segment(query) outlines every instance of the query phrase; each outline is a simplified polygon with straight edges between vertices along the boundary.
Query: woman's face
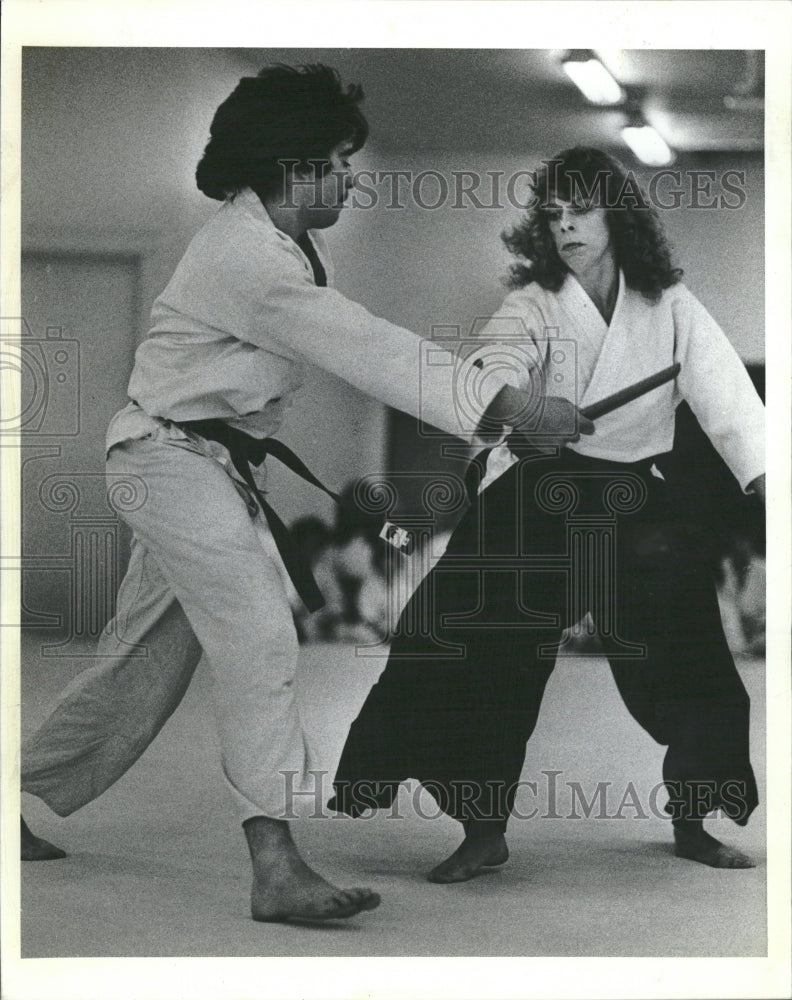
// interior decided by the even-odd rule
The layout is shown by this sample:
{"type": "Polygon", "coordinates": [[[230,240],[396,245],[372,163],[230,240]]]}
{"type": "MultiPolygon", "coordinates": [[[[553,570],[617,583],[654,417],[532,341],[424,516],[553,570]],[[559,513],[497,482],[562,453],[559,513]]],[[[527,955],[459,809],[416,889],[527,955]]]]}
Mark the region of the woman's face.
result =
{"type": "Polygon", "coordinates": [[[349,160],[352,154],[353,144],[348,141],[344,141],[331,150],[329,155],[330,167],[323,179],[322,196],[322,202],[329,208],[340,212],[343,207],[348,194],[353,185],[353,175],[349,160]]]}
{"type": "Polygon", "coordinates": [[[353,184],[352,169],[349,162],[353,147],[351,142],[344,141],[332,149],[328,155],[329,167],[321,177],[315,177],[311,171],[297,177],[287,192],[287,198],[290,204],[299,209],[308,228],[322,229],[331,226],[338,220],[349,192],[353,184]]]}
{"type": "Polygon", "coordinates": [[[550,199],[545,211],[552,236],[561,259],[575,275],[581,275],[601,262],[611,251],[610,233],[604,208],[574,204],[555,197],[550,199]]]}
{"type": "Polygon", "coordinates": [[[303,196],[304,208],[309,214],[309,224],[311,229],[326,229],[337,221],[352,186],[352,169],[349,163],[349,158],[352,154],[352,142],[343,142],[331,149],[329,154],[330,167],[322,177],[318,187],[304,186],[303,191],[308,193],[303,196]]]}

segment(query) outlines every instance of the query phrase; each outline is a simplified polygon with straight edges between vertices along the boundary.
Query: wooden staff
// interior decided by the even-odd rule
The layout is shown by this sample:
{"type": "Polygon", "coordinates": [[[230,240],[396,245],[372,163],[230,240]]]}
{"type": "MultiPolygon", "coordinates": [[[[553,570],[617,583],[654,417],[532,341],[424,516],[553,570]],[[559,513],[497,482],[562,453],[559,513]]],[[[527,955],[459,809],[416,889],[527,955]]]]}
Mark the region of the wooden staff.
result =
{"type": "Polygon", "coordinates": [[[612,394],[586,407],[580,408],[580,412],[589,419],[594,420],[634,400],[673,379],[678,375],[681,369],[681,365],[677,363],[612,394]]]}

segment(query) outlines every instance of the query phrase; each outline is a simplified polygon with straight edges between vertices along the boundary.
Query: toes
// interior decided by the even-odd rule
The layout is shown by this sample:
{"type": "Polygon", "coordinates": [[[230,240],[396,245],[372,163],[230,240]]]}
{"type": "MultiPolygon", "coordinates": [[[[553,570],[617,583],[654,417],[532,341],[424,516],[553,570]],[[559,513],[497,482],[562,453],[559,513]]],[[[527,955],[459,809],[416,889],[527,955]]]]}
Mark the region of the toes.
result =
{"type": "Polygon", "coordinates": [[[376,908],[380,905],[381,899],[380,895],[367,888],[362,888],[357,887],[345,890],[341,890],[332,897],[334,904],[340,905],[354,913],[364,910],[372,910],[376,908]]]}
{"type": "Polygon", "coordinates": [[[319,908],[314,916],[319,919],[333,919],[348,918],[362,911],[372,910],[379,906],[381,900],[379,894],[363,889],[353,889],[351,890],[341,890],[331,896],[323,906],[319,908]]]}
{"type": "Polygon", "coordinates": [[[439,884],[447,884],[468,881],[480,875],[486,874],[499,867],[508,860],[508,852],[505,857],[493,855],[479,858],[464,860],[454,858],[448,859],[430,871],[427,875],[428,881],[439,884]]]}
{"type": "Polygon", "coordinates": [[[359,905],[343,891],[330,896],[316,911],[315,916],[321,919],[346,918],[353,915],[359,911],[359,905]]]}
{"type": "Polygon", "coordinates": [[[736,851],[727,850],[722,852],[720,857],[721,867],[725,867],[733,869],[749,869],[757,866],[748,856],[736,851]]]}
{"type": "Polygon", "coordinates": [[[456,880],[448,876],[444,873],[441,873],[434,871],[430,871],[427,876],[427,881],[437,884],[447,884],[456,880]]]}
{"type": "Polygon", "coordinates": [[[292,922],[305,923],[322,922],[328,920],[349,918],[359,912],[360,906],[351,902],[342,892],[328,897],[314,904],[307,904],[298,905],[293,908],[286,906],[272,911],[252,907],[252,918],[259,922],[292,922]]]}
{"type": "Polygon", "coordinates": [[[254,920],[265,922],[280,922],[293,921],[310,923],[351,917],[361,912],[376,909],[381,901],[379,894],[367,888],[335,889],[325,883],[324,890],[316,885],[307,894],[304,887],[297,886],[293,896],[287,892],[273,896],[263,892],[257,893],[254,885],[251,912],[254,920]]]}
{"type": "Polygon", "coordinates": [[[714,867],[728,869],[748,869],[756,867],[755,863],[747,856],[741,852],[731,848],[721,845],[715,853],[707,862],[714,867]]]}
{"type": "Polygon", "coordinates": [[[381,898],[379,894],[368,889],[360,890],[363,895],[360,901],[360,910],[369,911],[376,909],[381,904],[381,898]]]}
{"type": "Polygon", "coordinates": [[[46,841],[36,838],[35,843],[22,844],[21,855],[21,861],[34,861],[55,860],[64,858],[67,856],[65,851],[46,841]]]}
{"type": "Polygon", "coordinates": [[[382,899],[379,893],[366,890],[366,896],[360,905],[361,910],[376,910],[379,905],[382,901],[382,899]]]}
{"type": "Polygon", "coordinates": [[[711,867],[723,869],[749,869],[757,867],[753,860],[737,850],[729,848],[723,845],[719,845],[713,849],[712,845],[690,844],[678,842],[676,846],[676,853],[679,857],[706,865],[711,867]]]}
{"type": "Polygon", "coordinates": [[[24,818],[20,817],[21,843],[21,861],[52,860],[66,857],[66,852],[45,840],[34,835],[25,822],[24,818]]]}
{"type": "Polygon", "coordinates": [[[428,881],[438,884],[448,884],[470,880],[481,870],[455,867],[446,869],[442,867],[438,867],[429,872],[427,876],[428,881]]]}
{"type": "Polygon", "coordinates": [[[371,890],[367,888],[354,887],[352,888],[341,890],[344,896],[348,898],[352,902],[357,904],[361,903],[372,894],[371,890]]]}

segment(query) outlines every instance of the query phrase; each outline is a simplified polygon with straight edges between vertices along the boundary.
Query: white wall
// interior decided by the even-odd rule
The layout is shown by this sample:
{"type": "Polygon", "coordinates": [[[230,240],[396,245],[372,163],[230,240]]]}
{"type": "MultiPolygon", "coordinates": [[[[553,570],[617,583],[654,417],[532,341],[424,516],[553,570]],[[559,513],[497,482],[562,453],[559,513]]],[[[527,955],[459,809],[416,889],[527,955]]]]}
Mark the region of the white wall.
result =
{"type": "MultiPolygon", "coordinates": [[[[453,208],[450,194],[444,208],[424,211],[404,196],[405,210],[387,208],[390,186],[383,183],[375,209],[352,209],[331,234],[342,288],[363,301],[369,308],[429,337],[433,324],[460,324],[465,330],[474,319],[498,307],[506,291],[501,282],[511,259],[501,244],[500,233],[518,221],[520,214],[504,197],[501,210],[475,209],[464,199],[465,208],[453,208]]],[[[685,269],[684,281],[714,315],[745,362],[764,362],[764,178],[755,158],[730,157],[727,164],[699,162],[678,165],[686,192],[690,190],[689,169],[737,170],[745,172],[745,202],[740,208],[705,210],[691,207],[692,196],[687,194],[680,209],[660,212],[678,264],[685,269]]],[[[524,156],[495,150],[485,156],[450,150],[408,156],[378,149],[372,142],[353,161],[362,169],[437,171],[450,180],[460,171],[503,171],[506,177],[538,166],[543,158],[556,151],[526,151],[524,156]]],[[[425,202],[440,199],[427,180],[421,194],[425,202]]],[[[489,203],[487,182],[483,182],[479,194],[481,202],[489,203]]],[[[645,185],[651,176],[648,171],[636,172],[645,185]]],[[[660,186],[661,196],[668,202],[668,187],[660,186]]]]}
{"type": "MultiPolygon", "coordinates": [[[[669,238],[675,249],[678,262],[685,270],[684,281],[715,317],[745,362],[763,364],[765,360],[764,173],[755,158],[729,157],[728,166],[719,161],[696,163],[695,170],[714,170],[719,178],[725,168],[745,173],[745,203],[739,208],[698,209],[690,207],[661,212],[669,238]]],[[[705,204],[712,199],[702,197],[697,200],[705,204]]]]}

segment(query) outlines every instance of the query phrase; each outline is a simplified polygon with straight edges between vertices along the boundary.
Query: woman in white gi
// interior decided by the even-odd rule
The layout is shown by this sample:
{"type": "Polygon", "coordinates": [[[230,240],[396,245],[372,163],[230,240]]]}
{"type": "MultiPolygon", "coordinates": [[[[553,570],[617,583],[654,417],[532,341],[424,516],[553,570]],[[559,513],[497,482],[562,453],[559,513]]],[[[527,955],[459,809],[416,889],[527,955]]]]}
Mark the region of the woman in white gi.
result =
{"type": "MultiPolygon", "coordinates": [[[[418,337],[375,316],[328,287],[329,265],[318,231],[337,221],[352,182],[348,158],[366,139],[367,124],[358,107],[360,88],[343,89],[333,69],[316,67],[275,67],[243,80],[215,114],[209,142],[196,172],[199,189],[224,204],[193,239],[166,289],[153,305],[151,335],[138,349],[129,387],[130,404],[112,420],[107,437],[107,472],[139,485],[139,500],[125,516],[134,533],[131,561],[118,596],[117,613],[100,643],[98,665],[76,678],[46,722],[23,747],[22,787],[65,816],[102,793],[137,760],[181,700],[203,650],[213,673],[224,773],[238,804],[253,863],[252,916],[260,920],[346,917],[378,905],[379,896],[367,889],[337,890],[301,860],[288,830],[286,791],[308,788],[309,755],[294,698],[297,639],[273,535],[299,592],[314,607],[321,601],[309,574],[287,552],[288,540],[253,480],[248,461],[260,462],[303,380],[306,362],[318,365],[382,401],[467,439],[473,435],[455,409],[448,374],[454,366],[420,370],[418,337]]],[[[481,386],[479,415],[503,418],[519,410],[525,397],[496,378],[481,386]]],[[[32,835],[23,823],[23,859],[62,857],[62,851],[32,835]]],[[[574,408],[561,400],[550,419],[568,419],[574,408]]],[[[473,371],[465,364],[457,368],[464,379],[473,371]]]]}
{"type": "Polygon", "coordinates": [[[537,173],[534,206],[505,242],[522,261],[513,266],[511,293],[480,336],[491,343],[480,352],[485,365],[524,360],[524,385],[532,380],[585,407],[659,370],[680,363],[678,378],[596,421],[595,433],[563,446],[536,438],[528,449],[514,436],[490,452],[482,483],[443,557],[409,604],[391,649],[389,662],[351,729],[336,775],[334,806],[352,814],[390,804],[401,780],[418,778],[446,811],[465,826],[461,847],[428,874],[433,882],[460,882],[508,858],[505,833],[525,755],[563,628],[592,613],[621,695],[633,716],[667,750],[663,770],[678,855],[719,868],[750,868],[752,861],[704,832],[702,819],[716,807],[743,825],[759,800],[748,754],[749,701],[723,636],[715,589],[692,530],[674,521],[673,484],[662,477],[673,444],[675,407],[684,398],[744,491],[764,494],[764,411],[745,368],[713,319],[678,279],[657,215],[618,162],[597,150],[582,147],[560,153],[537,173]],[[432,609],[422,628],[413,624],[424,606],[432,609]]]}

